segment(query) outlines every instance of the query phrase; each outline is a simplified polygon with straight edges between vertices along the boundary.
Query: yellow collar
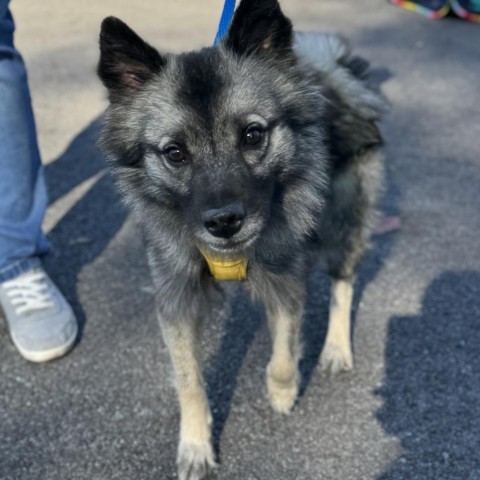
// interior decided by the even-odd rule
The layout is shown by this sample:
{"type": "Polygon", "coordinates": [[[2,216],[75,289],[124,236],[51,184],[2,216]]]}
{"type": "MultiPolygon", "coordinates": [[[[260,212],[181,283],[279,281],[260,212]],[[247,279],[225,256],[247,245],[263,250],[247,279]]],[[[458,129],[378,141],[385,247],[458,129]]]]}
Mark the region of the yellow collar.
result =
{"type": "Polygon", "coordinates": [[[202,254],[207,262],[211,273],[216,280],[228,280],[239,281],[247,278],[247,260],[245,257],[232,260],[227,260],[213,257],[201,251],[202,254]]]}

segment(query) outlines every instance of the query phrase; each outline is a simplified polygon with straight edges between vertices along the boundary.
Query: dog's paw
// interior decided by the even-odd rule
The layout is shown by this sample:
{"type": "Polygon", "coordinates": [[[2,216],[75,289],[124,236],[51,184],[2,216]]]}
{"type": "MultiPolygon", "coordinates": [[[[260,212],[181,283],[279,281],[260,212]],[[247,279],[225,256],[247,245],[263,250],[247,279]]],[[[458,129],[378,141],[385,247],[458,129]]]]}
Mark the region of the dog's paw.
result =
{"type": "Polygon", "coordinates": [[[341,372],[353,370],[353,356],[350,348],[346,347],[340,347],[331,343],[326,343],[321,354],[320,361],[321,370],[331,375],[335,375],[341,372]]]}
{"type": "Polygon", "coordinates": [[[177,461],[179,480],[203,480],[217,465],[214,459],[214,454],[210,443],[199,444],[195,444],[183,442],[179,445],[177,461]]]}
{"type": "Polygon", "coordinates": [[[295,374],[291,380],[287,381],[279,381],[267,373],[267,386],[270,404],[275,411],[284,414],[288,414],[294,406],[298,394],[299,378],[298,374],[295,374]]]}

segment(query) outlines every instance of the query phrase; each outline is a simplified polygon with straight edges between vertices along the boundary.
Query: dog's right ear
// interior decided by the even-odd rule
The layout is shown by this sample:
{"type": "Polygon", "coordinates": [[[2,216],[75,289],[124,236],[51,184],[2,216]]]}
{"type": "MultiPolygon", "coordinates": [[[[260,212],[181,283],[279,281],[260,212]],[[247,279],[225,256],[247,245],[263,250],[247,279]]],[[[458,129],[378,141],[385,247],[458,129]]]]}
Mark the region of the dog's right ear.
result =
{"type": "Polygon", "coordinates": [[[97,72],[102,81],[110,92],[131,93],[141,88],[143,84],[160,71],[165,62],[157,50],[143,40],[122,21],[114,17],[107,17],[102,21],[100,36],[100,57],[97,72]]]}
{"type": "Polygon", "coordinates": [[[223,42],[226,47],[238,54],[247,56],[256,54],[274,56],[282,58],[289,56],[292,52],[293,33],[291,21],[284,15],[277,0],[242,0],[236,10],[227,35],[223,42]]]}

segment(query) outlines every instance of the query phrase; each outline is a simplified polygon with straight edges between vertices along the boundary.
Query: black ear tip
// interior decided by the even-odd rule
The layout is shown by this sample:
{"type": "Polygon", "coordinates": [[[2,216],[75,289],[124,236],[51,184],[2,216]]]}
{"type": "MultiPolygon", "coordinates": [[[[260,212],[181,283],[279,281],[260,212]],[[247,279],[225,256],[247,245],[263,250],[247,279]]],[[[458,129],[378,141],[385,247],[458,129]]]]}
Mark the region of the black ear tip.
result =
{"type": "Polygon", "coordinates": [[[261,0],[259,3],[259,0],[241,0],[240,5],[243,5],[243,8],[260,8],[268,10],[271,10],[276,8],[280,8],[280,4],[279,4],[278,0],[261,0]]]}
{"type": "Polygon", "coordinates": [[[128,26],[125,23],[116,17],[110,16],[104,19],[101,24],[101,34],[111,35],[116,33],[120,30],[124,29],[128,26]]]}

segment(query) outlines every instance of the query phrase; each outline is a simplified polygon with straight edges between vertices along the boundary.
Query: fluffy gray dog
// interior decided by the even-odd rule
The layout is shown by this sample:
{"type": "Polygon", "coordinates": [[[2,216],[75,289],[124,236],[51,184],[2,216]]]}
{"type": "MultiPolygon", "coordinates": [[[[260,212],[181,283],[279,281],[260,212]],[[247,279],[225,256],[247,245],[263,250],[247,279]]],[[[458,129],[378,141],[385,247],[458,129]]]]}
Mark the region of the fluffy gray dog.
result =
{"type": "Polygon", "coordinates": [[[367,61],[351,56],[345,42],[333,35],[295,33],[275,0],[241,0],[228,33],[219,46],[177,55],[159,53],[117,18],[105,18],[101,29],[98,73],[109,92],[110,104],[100,142],[125,202],[132,208],[145,233],[149,261],[155,286],[157,310],[174,369],[181,411],[180,440],[177,459],[180,480],[200,480],[215,464],[211,441],[211,414],[205,392],[198,350],[199,326],[211,308],[218,280],[242,280],[253,297],[264,304],[272,337],[273,352],[267,368],[266,380],[270,403],[275,411],[288,413],[296,400],[299,383],[300,334],[307,272],[322,257],[332,280],[329,326],[320,366],[334,373],[352,368],[350,313],[355,272],[369,240],[378,195],[382,182],[383,160],[380,151],[382,140],[376,124],[385,102],[367,82],[367,61]]]}

